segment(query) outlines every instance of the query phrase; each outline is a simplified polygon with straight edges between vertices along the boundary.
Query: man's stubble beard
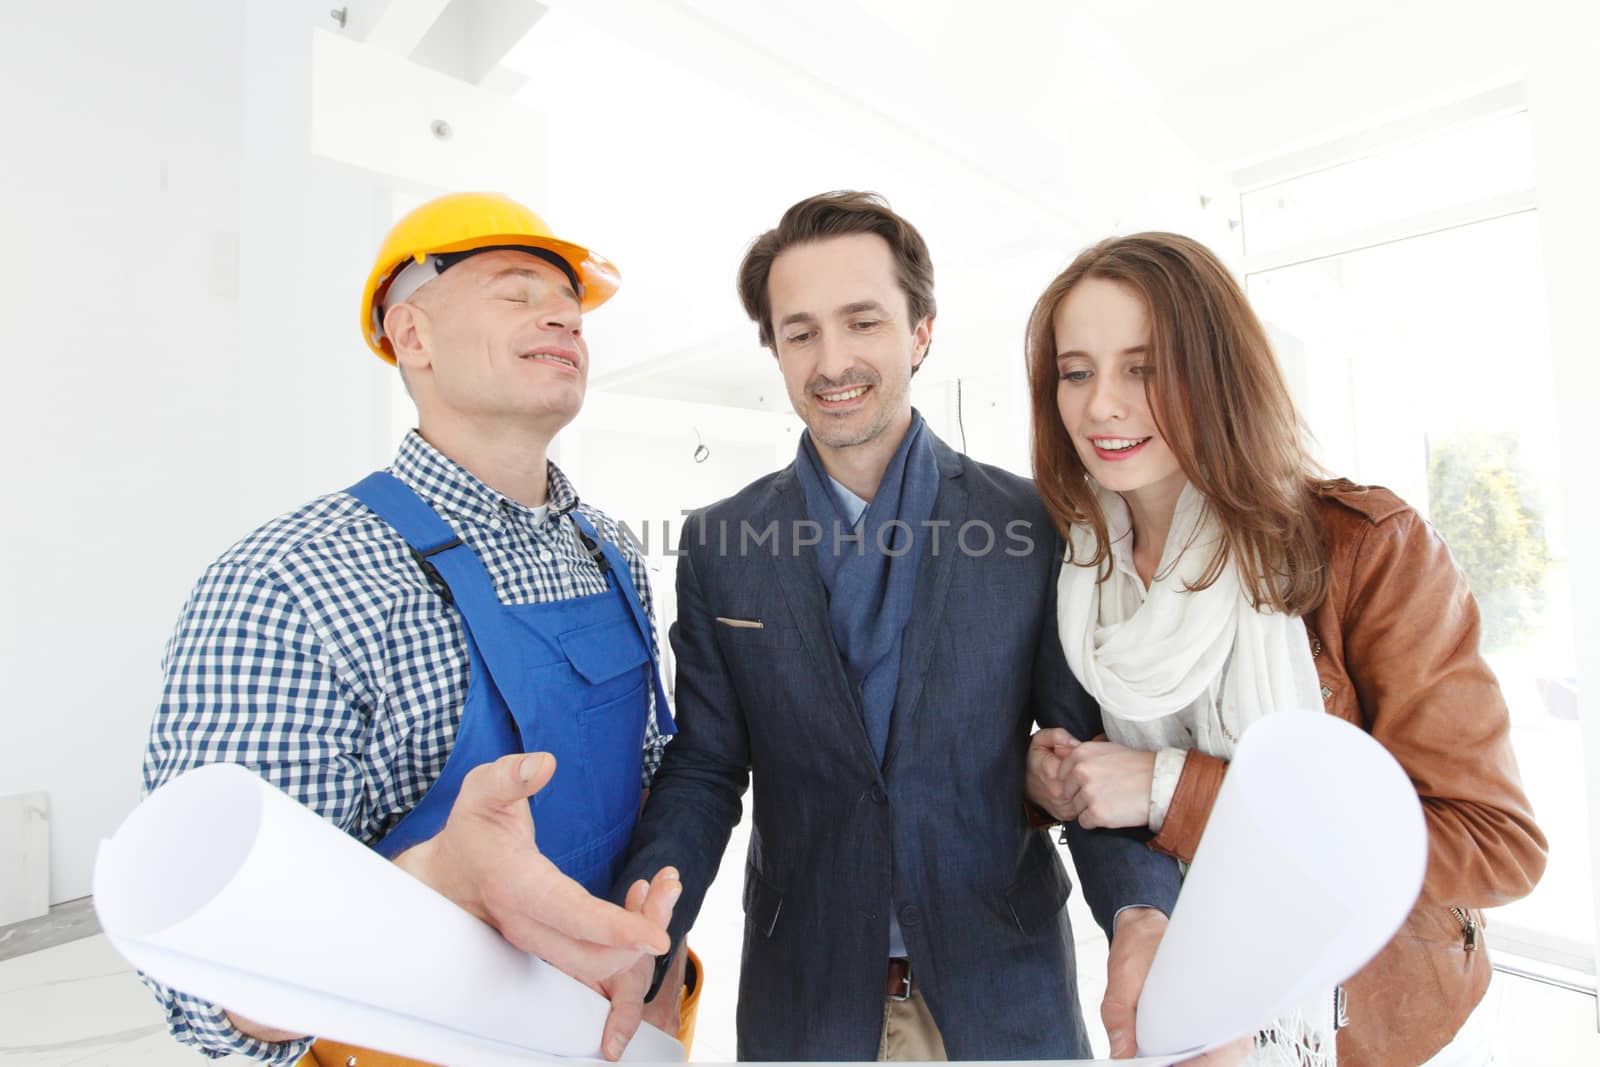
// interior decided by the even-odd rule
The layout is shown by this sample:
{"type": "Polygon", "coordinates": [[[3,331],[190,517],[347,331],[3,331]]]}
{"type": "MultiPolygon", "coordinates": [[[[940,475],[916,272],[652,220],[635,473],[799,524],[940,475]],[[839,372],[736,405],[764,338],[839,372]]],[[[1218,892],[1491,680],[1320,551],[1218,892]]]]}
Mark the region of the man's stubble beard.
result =
{"type": "Polygon", "coordinates": [[[885,384],[881,378],[874,385],[878,401],[875,414],[864,428],[850,432],[844,427],[833,424],[831,417],[816,408],[820,425],[807,424],[812,436],[817,443],[830,448],[839,449],[866,445],[891,428],[897,414],[905,407],[910,385],[909,378],[899,383],[892,396],[885,392],[885,384]]]}

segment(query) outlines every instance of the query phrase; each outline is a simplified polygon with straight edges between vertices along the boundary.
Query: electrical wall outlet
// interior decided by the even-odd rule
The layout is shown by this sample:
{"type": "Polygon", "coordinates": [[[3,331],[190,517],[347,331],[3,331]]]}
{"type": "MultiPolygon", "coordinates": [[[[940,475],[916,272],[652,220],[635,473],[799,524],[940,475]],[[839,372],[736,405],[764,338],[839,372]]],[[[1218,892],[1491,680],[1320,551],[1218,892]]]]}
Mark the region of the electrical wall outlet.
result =
{"type": "Polygon", "coordinates": [[[43,791],[0,797],[0,926],[46,915],[49,910],[49,819],[48,796],[43,791]]]}

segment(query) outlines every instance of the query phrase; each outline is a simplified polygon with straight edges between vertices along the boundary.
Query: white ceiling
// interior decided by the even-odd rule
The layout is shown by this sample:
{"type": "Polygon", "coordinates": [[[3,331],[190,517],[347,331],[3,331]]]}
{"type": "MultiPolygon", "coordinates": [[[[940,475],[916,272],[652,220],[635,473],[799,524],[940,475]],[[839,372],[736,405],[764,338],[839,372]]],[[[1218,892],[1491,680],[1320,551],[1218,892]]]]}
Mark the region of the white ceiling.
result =
{"type": "Polygon", "coordinates": [[[1200,4],[1167,0],[1119,0],[1091,5],[1093,22],[1118,43],[1151,86],[1161,116],[1208,166],[1229,170],[1520,78],[1525,68],[1532,4],[1463,0],[1342,0],[1338,3],[1287,3],[1282,0],[1214,0],[1200,4]]]}
{"type": "Polygon", "coordinates": [[[1524,32],[1510,6],[1478,0],[1347,0],[1335,6],[1263,0],[1104,0],[989,0],[542,0],[547,11],[504,59],[504,67],[526,80],[516,99],[547,116],[547,210],[556,223],[623,265],[623,294],[590,322],[597,385],[768,408],[782,405],[770,364],[734,297],[734,273],[745,246],[796,199],[827,188],[877,188],[922,229],[936,260],[945,374],[1013,374],[1023,316],[1052,271],[1093,238],[1134,228],[1178,228],[1219,246],[1230,240],[1224,198],[1203,211],[1200,198],[1225,193],[1230,171],[1520,76],[1524,32]]]}

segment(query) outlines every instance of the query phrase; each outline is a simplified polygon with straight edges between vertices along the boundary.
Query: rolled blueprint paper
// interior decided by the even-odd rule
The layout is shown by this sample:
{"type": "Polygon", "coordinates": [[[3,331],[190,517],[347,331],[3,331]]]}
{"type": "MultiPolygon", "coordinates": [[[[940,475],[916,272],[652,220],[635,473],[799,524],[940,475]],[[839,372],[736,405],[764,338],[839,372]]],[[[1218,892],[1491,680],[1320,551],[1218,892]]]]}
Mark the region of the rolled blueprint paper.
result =
{"type": "Polygon", "coordinates": [[[1169,1053],[1211,1046],[1252,1032],[1354,974],[1394,936],[1419,896],[1426,865],[1427,835],[1417,791],[1393,756],[1361,729],[1321,712],[1286,712],[1262,718],[1245,734],[1228,770],[1141,995],[1136,1021],[1140,1051],[1169,1053]]]}
{"type": "MultiPolygon", "coordinates": [[[[129,961],[159,981],[266,1024],[437,1062],[484,1065],[563,1057],[597,1057],[608,1002],[589,988],[503,940],[496,931],[241,766],[220,763],[191,770],[153,792],[100,848],[94,879],[95,906],[107,936],[129,961]]],[[[628,1059],[682,1062],[682,1045],[646,1024],[630,1046],[628,1059]]]]}

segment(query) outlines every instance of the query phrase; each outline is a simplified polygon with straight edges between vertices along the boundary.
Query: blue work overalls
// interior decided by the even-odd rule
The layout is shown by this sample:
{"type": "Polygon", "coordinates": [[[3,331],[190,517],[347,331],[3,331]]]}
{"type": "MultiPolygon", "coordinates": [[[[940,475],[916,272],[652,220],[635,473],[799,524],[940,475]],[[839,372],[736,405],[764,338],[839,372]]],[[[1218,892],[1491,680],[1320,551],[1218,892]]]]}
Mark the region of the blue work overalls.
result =
{"type": "Polygon", "coordinates": [[[469,656],[469,687],[453,746],[440,775],[424,797],[375,847],[389,858],[435,835],[443,826],[468,771],[513,752],[550,751],[558,761],[555,777],[530,801],[540,852],[596,896],[607,896],[624,857],[640,806],[643,738],[653,691],[658,730],[664,735],[675,733],[657,667],[648,618],[634,588],[627,562],[575,509],[568,515],[607,579],[606,592],[540,604],[502,605],[482,562],[435,511],[402,482],[378,471],[347,491],[380,516],[407,542],[421,567],[462,614],[469,656]]]}

